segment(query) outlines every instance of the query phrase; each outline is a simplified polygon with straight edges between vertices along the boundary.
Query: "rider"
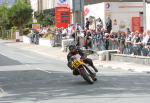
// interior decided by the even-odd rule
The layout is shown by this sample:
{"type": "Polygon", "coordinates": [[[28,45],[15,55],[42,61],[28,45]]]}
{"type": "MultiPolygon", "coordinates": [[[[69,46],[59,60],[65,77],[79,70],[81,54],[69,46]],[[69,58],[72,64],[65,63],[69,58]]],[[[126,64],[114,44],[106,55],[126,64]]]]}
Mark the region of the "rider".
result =
{"type": "Polygon", "coordinates": [[[68,67],[72,70],[73,70],[73,75],[78,75],[79,73],[75,68],[74,70],[71,64],[72,60],[71,57],[77,54],[79,54],[80,55],[82,60],[83,60],[84,63],[88,64],[93,68],[95,72],[98,72],[97,68],[95,67],[92,60],[88,58],[86,58],[86,57],[82,50],[78,48],[74,45],[70,45],[69,47],[69,51],[70,51],[67,56],[68,63],[68,67]]]}

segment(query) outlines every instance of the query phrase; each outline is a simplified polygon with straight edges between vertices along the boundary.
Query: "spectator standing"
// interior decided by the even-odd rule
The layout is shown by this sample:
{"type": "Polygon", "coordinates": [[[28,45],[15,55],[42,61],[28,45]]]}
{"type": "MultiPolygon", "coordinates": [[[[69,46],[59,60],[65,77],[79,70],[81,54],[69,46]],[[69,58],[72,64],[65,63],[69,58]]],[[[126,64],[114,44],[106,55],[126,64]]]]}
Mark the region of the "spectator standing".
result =
{"type": "Polygon", "coordinates": [[[125,48],[124,53],[127,54],[131,54],[132,52],[132,41],[131,43],[132,37],[132,33],[128,32],[126,33],[125,44],[125,48]]]}
{"type": "Polygon", "coordinates": [[[106,25],[107,33],[110,33],[112,29],[112,21],[109,16],[106,20],[106,25]]]}
{"type": "Polygon", "coordinates": [[[133,54],[136,55],[141,55],[141,49],[140,44],[141,46],[141,40],[139,36],[139,32],[136,31],[134,36],[132,40],[133,46],[133,54]]]}
{"type": "Polygon", "coordinates": [[[109,50],[109,37],[110,37],[108,33],[105,33],[105,38],[104,36],[105,44],[105,49],[108,50],[109,50]]]}
{"type": "Polygon", "coordinates": [[[118,37],[118,44],[120,52],[121,53],[125,52],[124,51],[125,45],[125,33],[123,32],[119,32],[118,37]]]}
{"type": "Polygon", "coordinates": [[[85,27],[86,30],[90,30],[89,29],[90,22],[88,18],[86,18],[86,22],[85,27]]]}
{"type": "Polygon", "coordinates": [[[103,20],[102,22],[101,18],[98,18],[96,21],[96,25],[97,31],[101,31],[101,30],[103,27],[103,20]]]}
{"type": "Polygon", "coordinates": [[[145,35],[142,42],[144,46],[142,50],[143,57],[144,56],[150,56],[150,30],[148,30],[147,33],[147,35],[145,35]]]}
{"type": "Polygon", "coordinates": [[[128,27],[126,33],[127,35],[131,34],[131,32],[129,28],[128,27]]]}
{"type": "Polygon", "coordinates": [[[118,49],[117,38],[117,33],[115,32],[113,32],[111,37],[112,43],[112,50],[118,49]]]}

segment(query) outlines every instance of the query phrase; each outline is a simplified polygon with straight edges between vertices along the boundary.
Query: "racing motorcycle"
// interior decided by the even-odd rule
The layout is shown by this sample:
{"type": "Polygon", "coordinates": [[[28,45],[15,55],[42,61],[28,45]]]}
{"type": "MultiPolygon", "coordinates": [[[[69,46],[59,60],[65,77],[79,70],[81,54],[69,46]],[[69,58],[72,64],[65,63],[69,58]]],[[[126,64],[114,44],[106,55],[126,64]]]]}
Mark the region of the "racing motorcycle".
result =
{"type": "Polygon", "coordinates": [[[90,70],[90,66],[87,65],[89,64],[85,64],[81,58],[82,57],[78,54],[76,55],[70,58],[72,58],[72,64],[71,62],[72,67],[78,71],[81,77],[84,77],[82,78],[90,84],[93,84],[95,80],[96,81],[97,80],[96,75],[96,73],[94,71],[90,70]]]}

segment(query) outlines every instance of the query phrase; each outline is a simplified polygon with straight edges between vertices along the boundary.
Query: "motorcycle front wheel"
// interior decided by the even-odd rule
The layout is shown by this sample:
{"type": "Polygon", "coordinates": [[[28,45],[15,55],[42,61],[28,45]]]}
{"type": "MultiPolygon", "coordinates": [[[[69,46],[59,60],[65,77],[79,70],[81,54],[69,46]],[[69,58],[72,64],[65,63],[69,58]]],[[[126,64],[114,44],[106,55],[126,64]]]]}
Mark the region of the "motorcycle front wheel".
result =
{"type": "Polygon", "coordinates": [[[85,67],[83,65],[79,70],[80,75],[82,76],[84,80],[88,82],[89,84],[93,84],[94,82],[90,74],[87,72],[85,67]]]}

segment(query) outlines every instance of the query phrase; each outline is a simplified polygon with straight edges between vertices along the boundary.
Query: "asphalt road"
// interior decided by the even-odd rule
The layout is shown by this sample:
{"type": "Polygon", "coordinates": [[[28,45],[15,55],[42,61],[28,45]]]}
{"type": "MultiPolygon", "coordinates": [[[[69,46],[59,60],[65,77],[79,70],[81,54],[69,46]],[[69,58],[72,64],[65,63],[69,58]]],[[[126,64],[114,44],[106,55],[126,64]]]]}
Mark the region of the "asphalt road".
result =
{"type": "Polygon", "coordinates": [[[108,68],[98,68],[100,72],[97,75],[98,80],[95,84],[91,85],[87,84],[81,77],[74,77],[71,72],[66,65],[66,61],[61,61],[57,59],[59,58],[54,59],[41,55],[31,52],[19,49],[15,47],[6,46],[4,42],[0,42],[0,103],[150,103],[150,74],[131,72],[132,71],[116,70],[108,68]]]}

